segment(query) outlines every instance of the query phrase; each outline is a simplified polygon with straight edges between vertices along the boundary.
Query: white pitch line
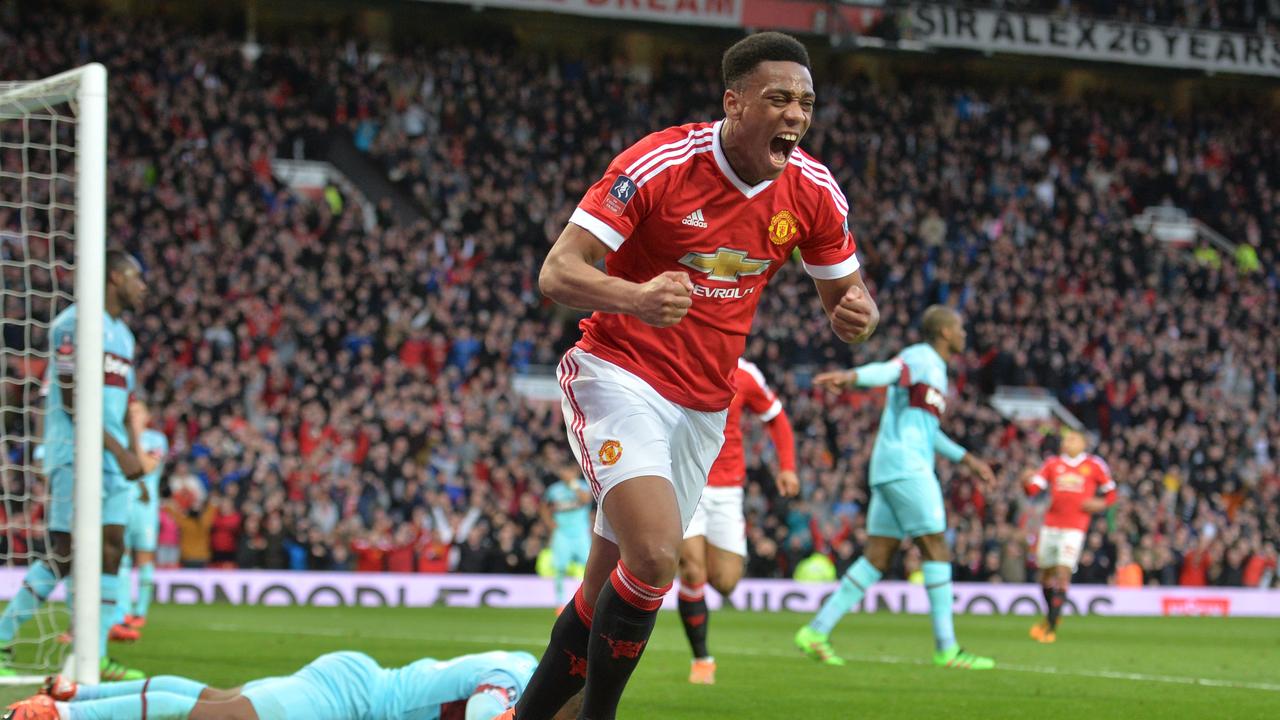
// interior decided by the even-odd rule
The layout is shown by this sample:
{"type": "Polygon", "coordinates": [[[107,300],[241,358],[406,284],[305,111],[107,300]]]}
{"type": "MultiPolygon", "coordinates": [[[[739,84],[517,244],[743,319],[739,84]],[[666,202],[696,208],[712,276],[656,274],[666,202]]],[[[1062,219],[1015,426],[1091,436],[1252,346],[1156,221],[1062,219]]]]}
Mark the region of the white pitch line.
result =
{"type": "MultiPolygon", "coordinates": [[[[1218,679],[1136,673],[1107,670],[1083,670],[998,663],[995,670],[1051,675],[1212,687],[1280,692],[1280,684],[1218,679]]],[[[405,634],[378,634],[317,628],[297,629],[263,628],[245,625],[217,624],[205,626],[208,630],[267,634],[365,638],[402,641],[415,639],[405,634]]],[[[547,641],[546,637],[478,636],[450,637],[449,642],[490,647],[506,645],[543,646],[547,641]]],[[[885,655],[845,655],[846,661],[873,664],[916,665],[932,665],[931,661],[919,658],[885,655]]],[[[717,656],[730,655],[800,659],[799,653],[766,649],[717,646],[717,656]]],[[[688,654],[683,648],[656,647],[648,650],[654,652],[688,654]]]]}

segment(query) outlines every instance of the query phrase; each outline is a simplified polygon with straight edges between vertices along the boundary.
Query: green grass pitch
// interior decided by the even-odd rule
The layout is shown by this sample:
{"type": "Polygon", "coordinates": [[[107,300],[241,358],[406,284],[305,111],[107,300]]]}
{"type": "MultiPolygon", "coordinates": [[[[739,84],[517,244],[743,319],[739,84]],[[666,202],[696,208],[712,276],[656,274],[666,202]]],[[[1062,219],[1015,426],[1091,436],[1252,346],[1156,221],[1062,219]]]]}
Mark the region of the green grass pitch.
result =
{"type": "MultiPolygon", "coordinates": [[[[687,684],[688,650],[676,614],[666,611],[623,701],[620,719],[791,718],[818,719],[869,718],[1013,718],[1095,720],[1102,718],[1280,718],[1280,621],[1256,619],[1067,617],[1055,645],[1043,646],[1026,637],[1031,618],[1003,616],[958,616],[957,631],[966,648],[997,657],[998,669],[988,672],[942,670],[930,666],[931,638],[928,617],[879,614],[848,616],[832,639],[851,662],[843,668],[823,667],[802,656],[791,644],[791,634],[808,616],[724,611],[711,616],[711,648],[719,663],[718,685],[707,687],[687,684]]],[[[186,675],[219,686],[234,686],[255,677],[286,674],[322,653],[342,649],[362,650],[390,667],[424,656],[444,657],[490,649],[524,649],[539,655],[554,618],[549,610],[451,609],[280,608],[217,606],[157,606],[140,644],[111,647],[116,658],[153,673],[186,675]]],[[[27,694],[19,688],[0,687],[4,703],[27,694]]]]}

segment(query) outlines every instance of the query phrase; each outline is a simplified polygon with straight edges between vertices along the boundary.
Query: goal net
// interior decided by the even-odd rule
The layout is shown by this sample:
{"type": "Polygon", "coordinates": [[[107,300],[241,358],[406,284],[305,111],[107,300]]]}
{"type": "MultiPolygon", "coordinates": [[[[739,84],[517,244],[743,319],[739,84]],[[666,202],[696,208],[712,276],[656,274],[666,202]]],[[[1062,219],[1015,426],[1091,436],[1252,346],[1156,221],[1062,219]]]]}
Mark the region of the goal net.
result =
{"type": "Polygon", "coordinates": [[[0,83],[0,300],[3,304],[3,349],[0,353],[0,601],[11,606],[0,624],[0,660],[6,669],[0,683],[32,682],[49,673],[69,669],[79,682],[97,682],[101,514],[104,262],[105,245],[106,70],[94,63],[44,80],[0,83]],[[73,303],[78,304],[74,378],[75,422],[73,553],[71,576],[75,602],[66,604],[68,579],[60,577],[55,590],[41,586],[32,603],[15,602],[33,565],[58,566],[47,525],[53,503],[69,499],[52,497],[40,450],[49,382],[57,382],[48,335],[52,320],[73,303]],[[60,636],[74,628],[72,644],[60,643],[60,636]]]}

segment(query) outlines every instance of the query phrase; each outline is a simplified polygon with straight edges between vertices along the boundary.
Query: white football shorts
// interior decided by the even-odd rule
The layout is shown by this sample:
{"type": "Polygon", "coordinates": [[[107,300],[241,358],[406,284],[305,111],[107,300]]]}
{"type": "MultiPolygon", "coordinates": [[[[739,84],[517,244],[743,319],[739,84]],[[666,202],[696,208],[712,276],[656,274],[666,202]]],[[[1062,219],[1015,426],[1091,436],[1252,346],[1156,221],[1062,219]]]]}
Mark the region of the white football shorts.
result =
{"type": "Polygon", "coordinates": [[[706,483],[707,475],[723,444],[727,411],[707,412],[694,411],[667,400],[638,376],[575,347],[566,352],[556,372],[562,392],[562,406],[570,446],[590,485],[600,509],[596,516],[595,533],[614,543],[618,541],[604,510],[604,499],[612,488],[631,478],[651,475],[669,479],[674,489],[681,516],[681,527],[687,529],[706,483]]]}
{"type": "Polygon", "coordinates": [[[1037,544],[1037,565],[1042,569],[1058,566],[1067,566],[1074,573],[1077,568],[1086,533],[1077,529],[1043,526],[1040,531],[1037,544]]]}
{"type": "Polygon", "coordinates": [[[704,536],[709,544],[726,551],[745,558],[747,554],[747,546],[745,538],[744,493],[742,487],[725,487],[707,486],[704,491],[691,521],[685,531],[685,538],[704,536]]]}

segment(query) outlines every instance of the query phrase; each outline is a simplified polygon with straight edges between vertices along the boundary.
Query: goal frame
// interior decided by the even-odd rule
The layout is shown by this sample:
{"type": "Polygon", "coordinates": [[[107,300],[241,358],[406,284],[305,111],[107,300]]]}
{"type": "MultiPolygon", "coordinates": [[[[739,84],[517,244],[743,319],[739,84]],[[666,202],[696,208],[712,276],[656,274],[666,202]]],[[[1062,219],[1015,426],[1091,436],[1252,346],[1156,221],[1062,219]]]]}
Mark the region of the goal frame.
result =
{"type": "Polygon", "coordinates": [[[74,396],[76,415],[75,429],[73,550],[71,578],[75,585],[76,600],[72,619],[73,646],[68,669],[76,683],[99,683],[99,633],[102,532],[101,518],[103,457],[103,319],[105,308],[106,155],[107,151],[107,70],[99,63],[91,63],[62,73],[0,91],[0,120],[20,119],[33,110],[70,102],[76,103],[75,192],[75,279],[74,298],[77,308],[75,381],[74,396]]]}

